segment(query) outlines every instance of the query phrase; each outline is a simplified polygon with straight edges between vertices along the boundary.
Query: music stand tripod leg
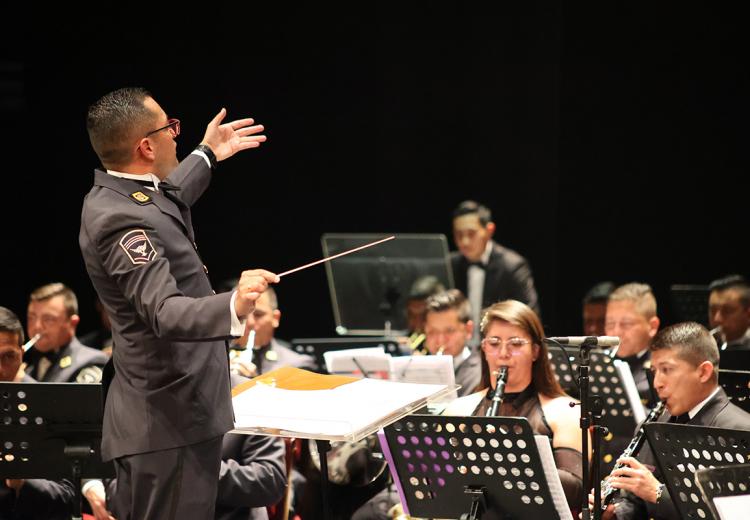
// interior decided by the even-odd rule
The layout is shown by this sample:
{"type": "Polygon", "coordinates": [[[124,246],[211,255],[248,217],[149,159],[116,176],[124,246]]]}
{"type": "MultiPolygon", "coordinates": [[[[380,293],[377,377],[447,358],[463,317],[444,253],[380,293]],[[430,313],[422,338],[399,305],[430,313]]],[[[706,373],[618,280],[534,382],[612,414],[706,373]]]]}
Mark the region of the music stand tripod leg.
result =
{"type": "Polygon", "coordinates": [[[326,520],[330,518],[329,501],[329,485],[328,468],[327,455],[331,448],[330,441],[316,439],[315,441],[318,452],[320,462],[321,482],[321,494],[322,500],[323,518],[326,520]]]}
{"type": "Polygon", "coordinates": [[[74,498],[72,520],[82,520],[82,496],[81,491],[82,469],[84,460],[90,457],[91,449],[90,445],[71,445],[64,448],[65,456],[71,459],[72,479],[75,494],[74,498]]]}

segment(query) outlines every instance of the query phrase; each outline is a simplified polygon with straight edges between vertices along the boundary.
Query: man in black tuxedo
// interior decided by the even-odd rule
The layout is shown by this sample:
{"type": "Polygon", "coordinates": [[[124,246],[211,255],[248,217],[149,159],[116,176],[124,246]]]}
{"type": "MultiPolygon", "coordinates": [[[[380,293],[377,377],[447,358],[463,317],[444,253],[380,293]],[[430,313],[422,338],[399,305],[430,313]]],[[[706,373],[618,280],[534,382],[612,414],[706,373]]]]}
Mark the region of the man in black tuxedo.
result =
{"type": "Polygon", "coordinates": [[[76,330],[79,322],[77,298],[71,289],[60,283],[51,283],[35,289],[30,295],[27,313],[27,324],[28,334],[31,339],[37,334],[42,334],[34,346],[25,353],[24,360],[27,366],[26,373],[39,382],[64,382],[97,383],[102,379],[102,368],[109,358],[100,351],[84,345],[76,338],[76,330]]]}
{"type": "Polygon", "coordinates": [[[139,88],[125,88],[106,94],[89,108],[86,124],[91,143],[104,168],[95,171],[94,185],[83,202],[79,243],[88,274],[110,319],[115,347],[112,359],[114,370],[105,400],[103,424],[102,458],[114,461],[118,486],[111,509],[117,519],[213,518],[216,499],[222,437],[233,425],[226,340],[242,335],[246,318],[260,294],[279,277],[265,270],[243,271],[236,291],[215,295],[199,252],[189,210],[207,188],[218,162],[265,142],[263,127],[246,118],[222,124],[227,112],[223,108],[208,125],[200,146],[178,163],[175,139],[180,133],[180,120],[171,119],[148,92],[139,88]]]}
{"type": "MultiPolygon", "coordinates": [[[[742,275],[731,275],[720,279],[712,281],[709,287],[709,322],[720,339],[719,343],[720,351],[745,350],[750,350],[750,284],[742,275]]],[[[738,367],[746,370],[750,367],[738,367]]]]}
{"type": "MultiPolygon", "coordinates": [[[[657,421],[733,429],[750,430],[750,415],[730,402],[718,382],[719,353],[715,340],[706,328],[694,322],[684,322],[665,328],[656,335],[650,348],[655,387],[660,399],[666,403],[666,411],[657,421]]],[[[619,520],[637,520],[651,518],[658,520],[675,520],[680,518],[658,471],[654,473],[655,459],[649,447],[645,444],[637,458],[630,457],[621,459],[625,466],[612,472],[610,480],[613,487],[627,491],[625,497],[607,508],[604,518],[615,517],[619,520]]]]}
{"type": "Polygon", "coordinates": [[[474,201],[464,201],[453,211],[453,230],[454,240],[458,251],[451,254],[451,261],[455,285],[469,300],[472,310],[472,320],[478,330],[482,310],[492,304],[507,299],[518,300],[528,305],[540,315],[539,303],[530,266],[526,259],[516,252],[499,244],[492,240],[496,227],[489,208],[474,201]]]}

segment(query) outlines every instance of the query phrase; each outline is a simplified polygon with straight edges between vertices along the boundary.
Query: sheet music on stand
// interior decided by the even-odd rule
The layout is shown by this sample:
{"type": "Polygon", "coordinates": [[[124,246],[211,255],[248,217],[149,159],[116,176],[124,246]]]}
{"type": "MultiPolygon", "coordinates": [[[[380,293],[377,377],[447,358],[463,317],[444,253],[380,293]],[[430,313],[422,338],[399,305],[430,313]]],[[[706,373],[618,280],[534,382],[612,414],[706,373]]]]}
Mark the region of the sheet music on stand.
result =
{"type": "Polygon", "coordinates": [[[374,377],[380,379],[391,379],[391,355],[386,353],[382,347],[375,347],[371,348],[350,349],[334,351],[329,351],[324,353],[324,358],[328,374],[343,375],[349,375],[355,377],[374,377]]]}
{"type": "Polygon", "coordinates": [[[695,476],[696,482],[707,504],[716,520],[738,520],[746,518],[750,509],[750,464],[739,464],[730,466],[720,466],[698,470],[695,476]]]}
{"type": "Polygon", "coordinates": [[[326,368],[325,355],[328,352],[342,350],[347,350],[357,348],[382,348],[387,354],[396,355],[401,355],[398,340],[394,337],[335,337],[333,338],[296,338],[291,341],[292,349],[296,352],[314,357],[317,365],[320,372],[325,372],[326,368]]]}
{"type": "MultiPolygon", "coordinates": [[[[600,395],[603,406],[603,412],[600,424],[608,428],[609,434],[602,439],[600,465],[602,475],[607,475],[631,440],[636,426],[645,419],[646,414],[638,394],[629,365],[610,356],[607,350],[591,349],[589,356],[590,395],[600,395]]],[[[579,360],[578,356],[579,350],[574,348],[567,349],[571,359],[572,371],[566,360],[566,355],[562,348],[548,344],[548,353],[553,372],[563,388],[569,395],[578,398],[579,393],[576,381],[579,360]]]]}
{"type": "Polygon", "coordinates": [[[651,423],[644,426],[648,441],[671,497],[682,518],[709,519],[710,509],[695,482],[696,471],[720,465],[734,465],[750,463],[750,431],[665,423],[651,423]]]}
{"type": "MultiPolygon", "coordinates": [[[[431,355],[427,356],[417,355],[408,356],[392,357],[391,362],[392,366],[391,379],[395,381],[424,384],[442,384],[452,387],[460,388],[455,383],[455,376],[453,358],[449,355],[431,355]]],[[[454,390],[448,394],[442,397],[428,402],[428,408],[431,413],[439,414],[452,401],[458,397],[458,391],[454,390]]]]}
{"type": "Polygon", "coordinates": [[[413,517],[428,518],[458,518],[470,512],[476,502],[484,502],[484,512],[480,511],[479,519],[488,520],[502,518],[535,518],[572,520],[552,454],[549,439],[543,436],[535,436],[526,418],[510,417],[467,417],[420,415],[409,415],[391,424],[379,432],[381,448],[387,460],[406,514],[413,517]]]}

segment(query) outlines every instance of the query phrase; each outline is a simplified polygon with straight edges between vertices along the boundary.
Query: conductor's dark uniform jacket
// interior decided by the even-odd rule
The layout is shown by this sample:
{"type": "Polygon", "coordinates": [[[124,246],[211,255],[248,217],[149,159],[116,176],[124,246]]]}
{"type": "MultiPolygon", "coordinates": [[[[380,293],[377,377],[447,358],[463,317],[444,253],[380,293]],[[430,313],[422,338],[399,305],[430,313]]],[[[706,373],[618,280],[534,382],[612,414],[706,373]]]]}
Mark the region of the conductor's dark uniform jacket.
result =
{"type": "Polygon", "coordinates": [[[233,293],[214,294],[194,239],[189,209],[206,189],[210,180],[211,170],[203,156],[193,153],[183,160],[166,181],[179,187],[179,191],[165,190],[152,191],[135,181],[116,177],[100,169],[95,172],[94,185],[84,200],[79,242],[88,273],[111,320],[114,345],[113,361],[115,372],[108,383],[103,423],[102,456],[107,460],[123,456],[190,445],[224,435],[233,425],[226,341],[232,327],[230,300],[233,293]]]}

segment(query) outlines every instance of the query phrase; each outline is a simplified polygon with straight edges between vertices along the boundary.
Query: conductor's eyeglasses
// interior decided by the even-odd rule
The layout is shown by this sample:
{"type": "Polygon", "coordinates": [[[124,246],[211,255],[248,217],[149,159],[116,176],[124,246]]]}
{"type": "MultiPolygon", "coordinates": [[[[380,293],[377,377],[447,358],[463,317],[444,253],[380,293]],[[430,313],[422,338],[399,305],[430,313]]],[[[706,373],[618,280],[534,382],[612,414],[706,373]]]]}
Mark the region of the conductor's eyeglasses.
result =
{"type": "Polygon", "coordinates": [[[180,123],[179,119],[173,118],[169,118],[167,125],[151,131],[144,136],[147,137],[155,133],[168,129],[173,138],[178,136],[180,133],[180,123]]]}
{"type": "Polygon", "coordinates": [[[495,352],[500,350],[503,344],[505,345],[509,352],[521,350],[527,344],[531,343],[531,341],[527,339],[518,337],[512,337],[504,341],[500,338],[495,336],[492,336],[482,339],[481,343],[483,347],[486,350],[495,352]]]}

